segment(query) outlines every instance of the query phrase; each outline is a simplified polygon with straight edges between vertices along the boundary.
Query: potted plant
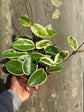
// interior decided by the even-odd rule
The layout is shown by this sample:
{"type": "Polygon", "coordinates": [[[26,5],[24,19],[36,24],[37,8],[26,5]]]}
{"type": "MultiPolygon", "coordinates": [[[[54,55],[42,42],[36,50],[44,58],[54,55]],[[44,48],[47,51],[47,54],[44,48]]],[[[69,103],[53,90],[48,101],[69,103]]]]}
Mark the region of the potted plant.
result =
{"type": "MultiPolygon", "coordinates": [[[[30,20],[30,18],[29,13],[28,15],[29,17],[28,17],[25,15],[20,16],[19,20],[22,25],[26,27],[29,27],[32,33],[32,37],[28,36],[29,35],[24,35],[16,36],[16,41],[12,44],[12,48],[3,52],[1,56],[11,59],[6,63],[6,68],[8,71],[10,73],[14,75],[22,77],[26,79],[27,81],[27,85],[30,87],[35,87],[35,86],[43,84],[47,79],[47,76],[49,73],[61,71],[62,69],[62,68],[61,64],[67,60],[73,55],[79,52],[84,52],[84,50],[79,50],[80,48],[84,43],[84,41],[79,47],[77,41],[74,37],[70,36],[68,37],[68,41],[69,45],[73,48],[73,50],[71,54],[69,54],[69,51],[62,51],[55,45],[49,40],[49,37],[50,38],[56,35],[56,31],[48,29],[47,27],[43,27],[43,26],[37,23],[33,23],[33,19],[30,20]],[[46,38],[44,37],[48,38],[48,39],[44,39],[46,38]]],[[[25,4],[26,6],[26,1],[25,4]]],[[[32,14],[32,9],[31,12],[32,14]]],[[[26,12],[28,13],[28,11],[26,12]]],[[[27,10],[27,7],[26,8],[27,10]]]]}

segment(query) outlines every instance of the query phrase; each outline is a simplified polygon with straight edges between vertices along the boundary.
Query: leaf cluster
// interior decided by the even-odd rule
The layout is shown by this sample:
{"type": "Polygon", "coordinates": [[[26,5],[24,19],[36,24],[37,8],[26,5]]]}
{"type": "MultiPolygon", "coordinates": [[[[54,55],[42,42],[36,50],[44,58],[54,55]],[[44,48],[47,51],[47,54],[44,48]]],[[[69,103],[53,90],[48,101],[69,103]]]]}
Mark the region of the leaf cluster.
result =
{"type": "MultiPolygon", "coordinates": [[[[53,44],[50,40],[44,39],[45,37],[49,38],[54,36],[56,35],[56,31],[48,29],[47,28],[42,26],[42,25],[36,23],[32,25],[31,22],[27,16],[23,15],[22,15],[19,20],[22,25],[30,28],[33,34],[33,37],[32,37],[25,35],[18,36],[17,35],[16,40],[12,45],[12,49],[10,49],[2,53],[2,56],[11,60],[6,63],[6,68],[11,74],[19,76],[24,75],[28,76],[29,78],[27,84],[31,87],[35,87],[35,86],[43,84],[46,80],[47,78],[47,74],[54,72],[57,72],[62,70],[61,62],[62,62],[68,58],[69,56],[69,52],[67,51],[60,51],[60,50],[57,46],[53,45],[53,44]]],[[[76,39],[74,37],[70,36],[68,37],[68,41],[71,47],[75,50],[78,48],[78,44],[76,39]]]]}

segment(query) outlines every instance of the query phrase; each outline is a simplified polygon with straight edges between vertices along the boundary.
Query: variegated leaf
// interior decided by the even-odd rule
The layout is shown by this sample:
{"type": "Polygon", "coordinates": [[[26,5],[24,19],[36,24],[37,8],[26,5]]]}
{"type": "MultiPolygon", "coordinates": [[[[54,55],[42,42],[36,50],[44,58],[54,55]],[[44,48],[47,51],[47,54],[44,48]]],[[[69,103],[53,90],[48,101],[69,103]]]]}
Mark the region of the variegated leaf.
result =
{"type": "Polygon", "coordinates": [[[36,48],[38,49],[42,49],[48,46],[51,42],[52,41],[46,40],[42,40],[36,43],[36,48]]]}
{"type": "Polygon", "coordinates": [[[46,81],[47,77],[47,75],[45,71],[43,70],[45,69],[40,69],[36,70],[33,74],[32,73],[28,81],[27,85],[30,87],[34,87],[42,84],[46,81]]]}
{"type": "Polygon", "coordinates": [[[61,62],[69,56],[69,52],[67,51],[63,51],[59,53],[55,56],[55,58],[54,62],[56,63],[60,63],[61,62]]]}

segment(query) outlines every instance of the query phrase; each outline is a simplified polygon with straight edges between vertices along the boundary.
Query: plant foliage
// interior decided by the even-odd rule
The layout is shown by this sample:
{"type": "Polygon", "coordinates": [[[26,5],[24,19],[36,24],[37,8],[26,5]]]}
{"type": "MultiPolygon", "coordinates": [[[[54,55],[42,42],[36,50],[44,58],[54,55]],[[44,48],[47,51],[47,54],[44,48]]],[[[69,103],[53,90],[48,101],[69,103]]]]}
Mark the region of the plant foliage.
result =
{"type": "MultiPolygon", "coordinates": [[[[35,23],[36,24],[31,24],[31,22],[27,16],[23,15],[22,15],[19,20],[22,25],[28,27],[30,27],[31,31],[33,34],[33,36],[32,37],[25,35],[18,36],[17,35],[16,40],[12,45],[12,49],[10,49],[2,53],[2,56],[6,58],[8,58],[11,60],[6,63],[6,67],[8,71],[9,72],[14,75],[21,76],[19,75],[23,75],[30,76],[27,83],[28,85],[28,86],[32,87],[43,84],[46,80],[47,79],[47,75],[48,73],[61,71],[62,69],[61,63],[66,60],[69,56],[69,52],[67,51],[62,51],[49,40],[45,40],[44,37],[52,37],[56,35],[56,31],[48,29],[39,24],[35,23]]],[[[70,45],[74,50],[78,49],[78,44],[77,40],[73,37],[69,36],[71,37],[68,37],[68,41],[70,45]]]]}

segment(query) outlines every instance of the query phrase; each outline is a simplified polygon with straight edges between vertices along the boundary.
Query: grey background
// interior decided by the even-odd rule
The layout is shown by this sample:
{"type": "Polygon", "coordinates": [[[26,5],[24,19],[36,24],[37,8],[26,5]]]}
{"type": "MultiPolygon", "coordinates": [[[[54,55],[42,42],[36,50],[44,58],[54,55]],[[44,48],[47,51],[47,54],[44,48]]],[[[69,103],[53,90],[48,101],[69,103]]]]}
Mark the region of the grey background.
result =
{"type": "MultiPolygon", "coordinates": [[[[84,53],[79,53],[81,54],[77,54],[72,57],[66,62],[62,64],[63,68],[64,69],[60,72],[52,74],[45,83],[41,86],[40,86],[39,90],[33,93],[29,100],[23,103],[18,111],[19,112],[83,112],[83,85],[84,65],[84,53]]],[[[31,0],[31,4],[32,8],[34,22],[40,24],[44,26],[47,26],[52,29],[57,31],[57,32],[56,36],[50,39],[53,43],[57,45],[61,50],[68,50],[71,54],[72,50],[68,44],[67,40],[67,36],[73,36],[78,40],[79,44],[80,45],[84,40],[84,31],[83,27],[84,23],[84,0],[31,0]]],[[[20,15],[24,15],[27,14],[25,9],[24,0],[0,0],[0,54],[4,51],[10,48],[12,43],[13,42],[16,35],[27,34],[27,35],[31,35],[31,34],[25,27],[21,26],[18,20],[20,15]]],[[[6,83],[8,73],[5,73],[4,64],[5,62],[1,56],[0,58],[0,92],[2,92],[7,87],[3,84],[6,83]]],[[[28,0],[27,1],[28,8],[29,10],[28,0]]],[[[84,49],[84,46],[81,48],[84,49]]]]}

